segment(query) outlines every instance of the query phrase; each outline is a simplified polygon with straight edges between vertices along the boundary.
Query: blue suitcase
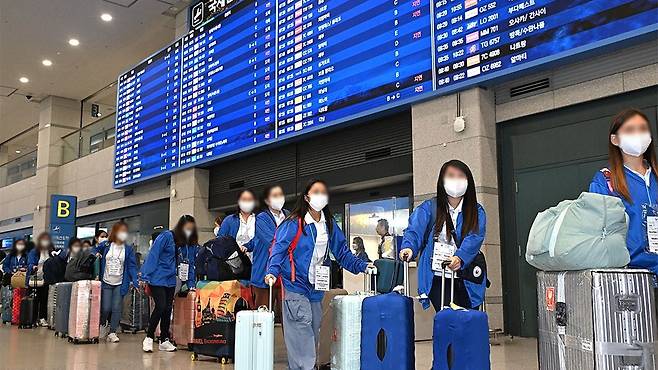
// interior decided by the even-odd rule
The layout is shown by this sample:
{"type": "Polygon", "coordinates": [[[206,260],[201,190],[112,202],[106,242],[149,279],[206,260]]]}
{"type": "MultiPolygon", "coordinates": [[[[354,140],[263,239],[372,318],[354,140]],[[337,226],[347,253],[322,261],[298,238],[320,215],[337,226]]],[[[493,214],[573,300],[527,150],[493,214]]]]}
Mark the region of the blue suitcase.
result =
{"type": "MultiPolygon", "coordinates": [[[[477,310],[455,309],[450,306],[446,306],[442,295],[442,308],[435,316],[433,330],[433,370],[490,370],[490,351],[488,318],[486,313],[477,310]]],[[[451,305],[454,301],[454,279],[451,278],[451,305]]],[[[445,292],[445,270],[442,276],[442,292],[445,292]]]]}
{"type": "MultiPolygon", "coordinates": [[[[364,299],[362,306],[361,354],[360,361],[362,370],[415,370],[414,318],[413,299],[396,292],[374,296],[364,299]]],[[[408,264],[404,263],[405,292],[408,292],[408,264]]]]}

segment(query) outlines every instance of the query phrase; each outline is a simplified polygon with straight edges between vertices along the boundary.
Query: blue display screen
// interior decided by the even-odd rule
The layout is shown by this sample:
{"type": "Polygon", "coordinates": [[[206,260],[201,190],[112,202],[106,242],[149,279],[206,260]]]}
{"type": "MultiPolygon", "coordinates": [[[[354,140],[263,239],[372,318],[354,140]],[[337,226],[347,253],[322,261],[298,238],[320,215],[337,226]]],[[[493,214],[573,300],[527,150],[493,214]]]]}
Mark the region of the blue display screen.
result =
{"type": "Polygon", "coordinates": [[[639,1],[617,0],[505,0],[499,1],[455,0],[237,0],[224,12],[119,77],[118,88],[114,186],[122,187],[183,168],[198,165],[287,138],[437,95],[630,37],[656,31],[658,20],[658,0],[639,1]]]}

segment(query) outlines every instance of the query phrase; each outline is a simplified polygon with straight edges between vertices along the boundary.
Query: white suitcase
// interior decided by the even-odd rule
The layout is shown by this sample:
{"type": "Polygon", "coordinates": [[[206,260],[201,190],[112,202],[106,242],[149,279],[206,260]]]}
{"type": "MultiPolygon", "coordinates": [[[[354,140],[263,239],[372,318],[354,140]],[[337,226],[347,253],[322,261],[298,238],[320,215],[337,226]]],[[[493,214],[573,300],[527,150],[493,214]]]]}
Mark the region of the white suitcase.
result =
{"type": "Polygon", "coordinates": [[[242,311],[238,312],[237,317],[235,338],[235,370],[273,370],[274,366],[274,313],[271,308],[272,306],[272,287],[270,287],[269,311],[266,307],[261,307],[253,311],[242,311]]]}

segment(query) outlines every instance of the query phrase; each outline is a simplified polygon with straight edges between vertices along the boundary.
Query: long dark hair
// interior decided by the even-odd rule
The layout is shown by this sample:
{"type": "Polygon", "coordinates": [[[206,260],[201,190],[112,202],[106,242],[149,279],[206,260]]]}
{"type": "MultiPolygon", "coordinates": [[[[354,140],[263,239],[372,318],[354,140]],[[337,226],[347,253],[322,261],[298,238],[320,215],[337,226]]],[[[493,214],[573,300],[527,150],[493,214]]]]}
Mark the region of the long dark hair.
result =
{"type": "Polygon", "coordinates": [[[457,160],[450,160],[444,164],[441,168],[437,182],[437,196],[436,200],[437,206],[436,214],[435,235],[437,236],[441,233],[444,223],[446,224],[446,238],[449,243],[452,239],[452,233],[455,229],[455,225],[453,225],[449,212],[448,196],[444,187],[444,179],[446,171],[450,167],[456,168],[466,175],[468,186],[463,198],[462,209],[462,213],[463,219],[461,233],[463,239],[469,232],[477,232],[479,225],[477,203],[477,198],[474,179],[471,170],[464,162],[457,160]]]}
{"type": "MultiPolygon", "coordinates": [[[[647,122],[652,139],[654,138],[651,128],[650,122],[647,116],[642,112],[636,109],[626,109],[619,113],[614,117],[609,130],[608,143],[609,163],[611,175],[611,183],[614,190],[629,202],[632,202],[625,176],[623,157],[620,148],[612,143],[610,136],[616,135],[621,127],[630,119],[638,115],[647,122]]],[[[657,158],[653,140],[643,155],[644,160],[650,165],[654,174],[658,174],[658,165],[656,159],[657,158]]]]}
{"type": "MultiPolygon", "coordinates": [[[[303,192],[299,195],[295,206],[286,219],[294,220],[301,219],[302,221],[302,225],[305,225],[304,219],[305,215],[309,212],[310,206],[304,197],[308,196],[310,189],[317,183],[321,184],[326,187],[329,194],[329,187],[323,180],[315,179],[310,179],[307,183],[303,192]]],[[[327,226],[328,235],[332,235],[333,225],[333,215],[328,205],[327,204],[322,211],[324,215],[327,226]]],[[[305,235],[305,230],[302,231],[305,235]]]]}
{"type": "Polygon", "coordinates": [[[196,226],[196,222],[193,216],[189,215],[182,215],[178,221],[173,231],[174,240],[177,247],[182,247],[188,245],[198,245],[198,235],[196,226]],[[195,224],[194,230],[188,241],[183,230],[184,226],[188,221],[195,224]]]}
{"type": "Polygon", "coordinates": [[[27,242],[23,239],[19,239],[15,240],[12,246],[11,250],[9,254],[13,256],[18,256],[19,252],[16,247],[16,246],[18,243],[22,243],[26,246],[25,247],[22,252],[20,252],[23,256],[28,254],[27,253],[29,252],[27,248],[27,242]]]}
{"type": "Polygon", "coordinates": [[[262,204],[266,204],[265,202],[269,197],[271,193],[274,189],[279,188],[283,191],[283,187],[281,185],[274,183],[276,184],[268,184],[264,189],[262,195],[261,202],[262,204]]]}

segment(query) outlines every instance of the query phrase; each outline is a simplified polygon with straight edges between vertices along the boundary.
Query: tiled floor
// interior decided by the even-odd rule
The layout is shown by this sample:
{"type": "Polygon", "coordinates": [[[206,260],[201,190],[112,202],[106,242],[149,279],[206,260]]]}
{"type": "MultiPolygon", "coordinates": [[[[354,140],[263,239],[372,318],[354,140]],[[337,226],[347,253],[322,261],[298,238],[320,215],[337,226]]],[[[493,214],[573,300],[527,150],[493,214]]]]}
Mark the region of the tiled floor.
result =
{"type": "MultiPolygon", "coordinates": [[[[0,330],[0,369],[58,369],[76,370],[117,369],[127,370],[144,369],[234,369],[231,365],[222,366],[208,358],[193,362],[191,361],[189,352],[181,351],[174,353],[158,353],[146,354],[141,351],[142,334],[131,335],[127,334],[120,335],[121,342],[117,344],[81,345],[69,344],[66,340],[55,337],[53,332],[44,328],[29,330],[19,330],[15,327],[3,326],[0,330]]],[[[500,340],[501,344],[492,346],[492,368],[496,370],[537,370],[536,351],[536,341],[531,339],[500,340]]],[[[431,365],[431,342],[423,342],[416,345],[417,369],[429,369],[431,365]]],[[[284,370],[286,357],[280,334],[277,340],[276,370],[284,370]]]]}

